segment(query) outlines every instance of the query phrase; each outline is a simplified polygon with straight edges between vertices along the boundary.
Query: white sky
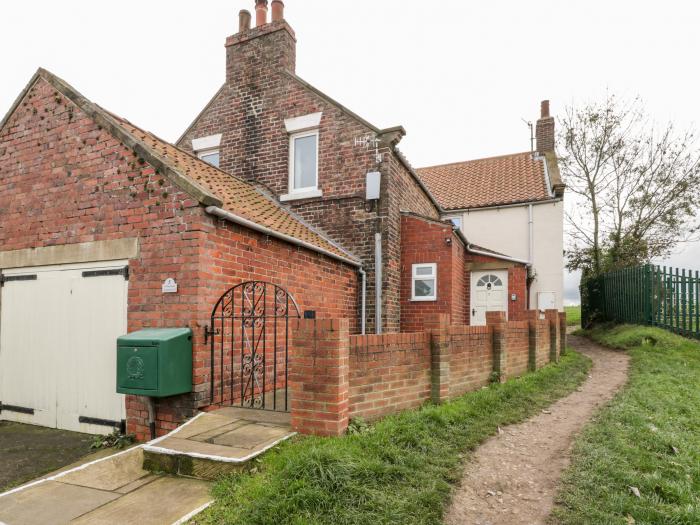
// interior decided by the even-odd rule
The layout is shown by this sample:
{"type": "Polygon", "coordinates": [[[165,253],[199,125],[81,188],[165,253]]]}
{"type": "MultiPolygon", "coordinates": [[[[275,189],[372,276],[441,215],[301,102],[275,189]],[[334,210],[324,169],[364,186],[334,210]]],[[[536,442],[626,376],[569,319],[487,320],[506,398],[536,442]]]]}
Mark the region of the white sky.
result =
{"type": "MultiPolygon", "coordinates": [[[[530,133],[521,119],[536,120],[541,99],[551,98],[553,113],[578,100],[602,97],[607,88],[620,95],[642,96],[651,115],[659,121],[673,120],[683,127],[695,124],[700,114],[697,63],[700,40],[698,4],[690,1],[608,0],[545,1],[383,0],[286,0],[286,17],[298,35],[297,74],[379,127],[403,124],[409,133],[400,146],[415,167],[528,150],[530,133]]],[[[253,10],[254,0],[210,0],[206,1],[122,0],[118,2],[25,0],[18,2],[2,2],[0,9],[0,114],[4,114],[39,65],[49,69],[98,103],[173,142],[224,81],[224,39],[237,30],[239,9],[253,10]]],[[[700,248],[692,246],[671,261],[700,269],[700,248]]],[[[576,277],[567,276],[567,298],[575,301],[576,277]]]]}

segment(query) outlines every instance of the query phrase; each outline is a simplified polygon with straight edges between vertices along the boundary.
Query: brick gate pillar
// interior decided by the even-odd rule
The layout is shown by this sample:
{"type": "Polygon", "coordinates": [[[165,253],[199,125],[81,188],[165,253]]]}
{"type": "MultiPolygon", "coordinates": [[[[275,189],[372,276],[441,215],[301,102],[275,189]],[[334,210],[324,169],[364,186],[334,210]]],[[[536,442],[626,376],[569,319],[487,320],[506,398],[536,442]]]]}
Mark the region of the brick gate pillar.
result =
{"type": "Polygon", "coordinates": [[[290,340],[289,375],[289,387],[291,402],[291,417],[293,430],[301,433],[328,436],[340,435],[347,429],[349,417],[349,321],[345,319],[321,320],[300,319],[290,323],[292,332],[290,340]]]}
{"type": "Polygon", "coordinates": [[[538,323],[540,316],[540,310],[530,310],[526,312],[527,316],[529,333],[529,343],[528,366],[529,371],[533,371],[537,370],[537,352],[540,340],[540,334],[538,330],[538,323]]]}
{"type": "Polygon", "coordinates": [[[566,312],[559,312],[558,317],[559,315],[560,337],[560,355],[566,354],[567,340],[567,319],[566,312]]]}
{"type": "Polygon", "coordinates": [[[559,312],[555,309],[549,309],[545,311],[545,317],[548,322],[550,334],[550,355],[549,353],[550,362],[558,362],[560,353],[560,335],[559,312]]]}

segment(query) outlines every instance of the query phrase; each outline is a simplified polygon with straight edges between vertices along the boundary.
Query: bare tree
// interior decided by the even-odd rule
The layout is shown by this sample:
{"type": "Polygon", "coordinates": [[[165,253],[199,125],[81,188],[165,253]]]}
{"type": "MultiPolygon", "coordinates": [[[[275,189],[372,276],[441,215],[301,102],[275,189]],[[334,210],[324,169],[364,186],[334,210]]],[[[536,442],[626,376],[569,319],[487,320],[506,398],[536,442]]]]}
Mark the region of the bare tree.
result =
{"type": "Polygon", "coordinates": [[[570,233],[567,267],[595,275],[611,269],[643,263],[666,255],[680,243],[693,239],[700,225],[696,216],[700,198],[700,152],[695,147],[695,138],[692,132],[677,133],[670,123],[658,131],[650,122],[639,99],[621,103],[612,94],[600,103],[592,103],[577,108],[569,107],[560,121],[561,169],[568,187],[578,203],[567,215],[570,233]]]}

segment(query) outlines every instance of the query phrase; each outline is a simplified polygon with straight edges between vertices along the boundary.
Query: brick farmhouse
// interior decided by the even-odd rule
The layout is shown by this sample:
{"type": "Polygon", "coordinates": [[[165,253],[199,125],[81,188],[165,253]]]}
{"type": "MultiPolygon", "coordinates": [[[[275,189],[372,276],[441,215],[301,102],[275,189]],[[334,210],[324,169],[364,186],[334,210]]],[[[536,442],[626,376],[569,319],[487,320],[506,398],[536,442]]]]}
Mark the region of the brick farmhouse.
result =
{"type": "Polygon", "coordinates": [[[439,401],[487,383],[495,369],[504,379],[558,358],[562,344],[557,301],[546,304],[547,316],[535,314],[530,288],[538,280],[530,256],[510,253],[506,242],[472,242],[466,220],[472,208],[561,201],[563,190],[553,153],[553,122],[546,111],[538,124],[538,146],[547,144],[545,151],[521,154],[503,170],[490,164],[484,172],[471,165],[468,177],[452,177],[452,168],[414,170],[397,147],[406,130],[374,126],[295,75],[296,35],[284,18],[282,1],[272,1],[272,21],[268,21],[268,1],[256,0],[256,28],[248,11],[241,12],[238,32],[227,38],[225,83],[174,145],[93,103],[56,75],[39,68],[0,123],[0,418],[88,432],[102,432],[121,422],[143,439],[148,433],[149,407],[146,398],[115,393],[114,344],[117,335],[148,328],[189,327],[192,331],[192,391],[155,401],[156,432],[167,433],[196,412],[224,403],[243,402],[249,393],[236,369],[249,370],[253,392],[276,392],[280,385],[291,400],[292,419],[300,431],[339,433],[353,414],[375,417],[431,399],[439,401]],[[309,364],[308,357],[326,346],[335,359],[331,398],[317,398],[330,375],[309,364]],[[469,200],[482,173],[500,182],[480,186],[481,200],[469,200]],[[249,330],[262,349],[248,362],[249,330]],[[271,325],[255,334],[264,317],[274,317],[274,338],[271,325]],[[240,311],[232,291],[243,285],[240,311]],[[218,308],[231,318],[216,325],[218,308]],[[257,388],[257,372],[272,382],[257,388]],[[272,295],[254,283],[274,284],[272,295]],[[505,351],[509,337],[514,341],[510,358],[505,351]],[[284,336],[284,359],[277,354],[284,336]],[[452,377],[444,371],[451,358],[452,377]]]}

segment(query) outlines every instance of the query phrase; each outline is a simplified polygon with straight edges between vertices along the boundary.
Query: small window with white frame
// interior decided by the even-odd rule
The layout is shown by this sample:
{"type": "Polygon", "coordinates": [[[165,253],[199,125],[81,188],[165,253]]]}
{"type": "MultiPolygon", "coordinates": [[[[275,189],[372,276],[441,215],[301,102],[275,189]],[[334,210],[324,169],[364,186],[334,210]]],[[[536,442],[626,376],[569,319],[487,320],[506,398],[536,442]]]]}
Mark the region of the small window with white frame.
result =
{"type": "Polygon", "coordinates": [[[197,157],[211,165],[218,168],[220,165],[220,146],[222,135],[218,134],[192,140],[192,148],[197,157]]]}
{"type": "Polygon", "coordinates": [[[412,292],[411,301],[433,301],[437,299],[437,263],[412,264],[412,292]]]}
{"type": "Polygon", "coordinates": [[[311,131],[301,132],[290,135],[289,188],[290,193],[306,193],[318,190],[318,147],[319,133],[317,129],[311,131]]]}

